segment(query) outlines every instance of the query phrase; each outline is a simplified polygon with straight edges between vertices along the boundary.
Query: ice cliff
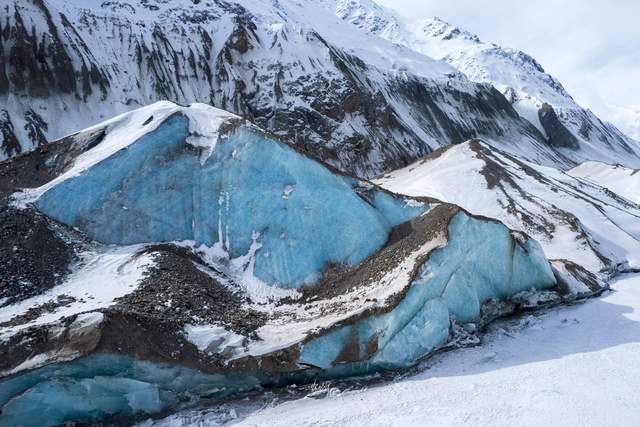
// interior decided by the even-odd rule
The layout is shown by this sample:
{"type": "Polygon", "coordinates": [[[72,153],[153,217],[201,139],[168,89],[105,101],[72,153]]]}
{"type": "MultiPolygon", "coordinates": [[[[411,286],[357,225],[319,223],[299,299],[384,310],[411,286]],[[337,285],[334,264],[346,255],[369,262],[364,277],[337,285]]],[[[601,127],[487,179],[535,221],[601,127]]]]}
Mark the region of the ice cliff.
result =
{"type": "Polygon", "coordinates": [[[38,233],[68,248],[75,256],[57,261],[63,274],[33,286],[21,287],[28,274],[15,266],[10,294],[0,295],[0,424],[42,425],[76,421],[89,422],[165,410],[202,397],[222,397],[263,386],[370,373],[410,366],[421,358],[455,341],[462,330],[471,335],[498,316],[537,306],[534,301],[560,301],[577,286],[565,268],[563,280],[574,285],[560,287],[540,245],[525,234],[436,199],[399,196],[366,181],[342,174],[234,115],[198,103],[188,107],[162,102],[118,117],[60,141],[55,145],[0,164],[0,174],[12,173],[15,178],[10,187],[0,187],[2,210],[26,218],[14,227],[13,251],[31,250],[37,256],[48,256],[49,246],[33,246],[31,221],[44,221],[46,227],[38,233]],[[23,171],[39,169],[37,177],[23,171]]]}

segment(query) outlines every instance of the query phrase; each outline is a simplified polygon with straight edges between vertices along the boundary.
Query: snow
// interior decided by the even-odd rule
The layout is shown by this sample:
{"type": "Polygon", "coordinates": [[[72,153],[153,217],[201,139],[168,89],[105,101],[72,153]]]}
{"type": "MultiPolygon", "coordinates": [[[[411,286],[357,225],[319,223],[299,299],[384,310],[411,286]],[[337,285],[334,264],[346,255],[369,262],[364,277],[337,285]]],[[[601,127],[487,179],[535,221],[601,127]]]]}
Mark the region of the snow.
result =
{"type": "Polygon", "coordinates": [[[555,260],[550,263],[553,267],[555,272],[559,277],[568,287],[571,294],[578,297],[591,294],[591,290],[589,288],[581,279],[583,279],[579,273],[573,274],[567,267],[566,263],[559,260],[555,260]]]}
{"type": "Polygon", "coordinates": [[[230,352],[232,352],[234,348],[239,347],[244,343],[245,337],[228,330],[221,326],[213,325],[193,325],[189,324],[184,327],[184,331],[188,341],[194,344],[202,352],[214,353],[226,355],[230,352]]]}
{"type": "Polygon", "coordinates": [[[309,334],[329,327],[351,317],[372,309],[384,307],[386,301],[410,284],[412,270],[417,267],[420,259],[438,247],[446,244],[445,236],[438,236],[412,253],[394,268],[386,273],[380,280],[370,282],[356,289],[342,294],[334,298],[320,300],[301,305],[268,307],[272,312],[272,316],[267,323],[256,331],[261,340],[251,342],[247,347],[247,354],[255,356],[265,354],[288,347],[302,341],[309,334]]]}
{"type": "MultiPolygon", "coordinates": [[[[94,251],[81,254],[81,260],[64,282],[41,294],[5,307],[0,310],[0,323],[9,321],[15,317],[26,314],[30,310],[50,302],[55,302],[68,297],[74,300],[51,311],[45,310],[34,319],[25,324],[0,328],[0,340],[5,340],[20,331],[35,326],[49,324],[79,313],[83,313],[108,307],[114,304],[115,300],[134,291],[144,272],[153,263],[151,254],[136,255],[142,246],[129,246],[114,248],[100,248],[94,251]]],[[[102,313],[91,313],[77,317],[76,321],[79,328],[86,327],[101,321],[102,313]]]]}
{"type": "Polygon", "coordinates": [[[427,196],[459,205],[473,213],[498,219],[512,229],[526,232],[540,242],[548,259],[568,259],[595,273],[606,267],[598,254],[605,255],[617,264],[640,267],[640,208],[614,195],[609,194],[602,188],[551,168],[539,166],[523,161],[519,161],[481,142],[476,142],[482,153],[477,153],[470,141],[449,148],[439,156],[416,162],[404,168],[385,175],[374,182],[391,191],[412,196],[427,196]],[[484,175],[485,168],[495,171],[497,184],[491,186],[484,175]],[[574,216],[578,221],[578,229],[573,221],[574,216]]]}
{"type": "Polygon", "coordinates": [[[189,129],[190,135],[186,140],[187,143],[204,149],[200,161],[201,165],[204,164],[214,150],[218,141],[221,127],[225,124],[233,120],[241,121],[241,118],[225,111],[213,108],[205,104],[196,103],[189,106],[189,108],[183,109],[189,120],[189,129]]]}
{"type": "Polygon", "coordinates": [[[613,285],[614,291],[601,298],[570,307],[562,307],[543,313],[497,324],[492,328],[479,347],[461,349],[439,355],[424,363],[422,372],[368,387],[343,390],[327,389],[318,397],[307,397],[255,403],[248,401],[226,404],[223,411],[186,411],[155,422],[147,422],[146,426],[216,425],[225,421],[235,426],[396,426],[417,425],[440,426],[461,425],[520,426],[562,425],[567,427],[613,425],[624,427],[637,425],[640,402],[637,390],[640,385],[640,371],[636,368],[640,363],[640,275],[622,275],[613,285]]]}
{"type": "MultiPolygon", "coordinates": [[[[340,17],[365,31],[450,65],[474,82],[491,84],[507,97],[517,112],[545,135],[538,117],[538,111],[545,102],[554,107],[562,123],[580,142],[580,150],[560,150],[564,156],[577,162],[593,159],[610,162],[619,162],[634,167],[640,167],[640,144],[622,133],[612,125],[601,121],[589,110],[578,105],[557,79],[545,72],[541,65],[524,52],[481,41],[478,36],[446,22],[436,17],[424,19],[402,16],[369,0],[337,0],[334,12],[340,17]]],[[[518,150],[507,145],[499,147],[505,150],[518,150]]],[[[529,156],[533,155],[532,147],[529,147],[529,156]]]]}
{"type": "Polygon", "coordinates": [[[608,189],[622,196],[635,203],[640,205],[640,170],[635,170],[627,168],[621,165],[610,165],[605,163],[594,161],[587,161],[568,171],[568,174],[577,178],[583,178],[608,189]]]}
{"type": "Polygon", "coordinates": [[[541,291],[554,286],[556,282],[539,245],[535,241],[527,240],[522,247],[515,243],[508,229],[498,222],[482,221],[470,218],[465,213],[457,213],[448,228],[449,243],[431,252],[428,261],[419,268],[416,278],[401,302],[388,313],[368,317],[352,325],[342,327],[304,344],[300,358],[301,363],[328,369],[336,364],[336,360],[355,339],[358,344],[355,351],[373,367],[396,368],[410,366],[420,358],[444,344],[450,336],[450,318],[465,324],[479,320],[481,307],[488,300],[505,300],[527,290],[541,291]],[[369,350],[373,341],[375,350],[369,350]]]}

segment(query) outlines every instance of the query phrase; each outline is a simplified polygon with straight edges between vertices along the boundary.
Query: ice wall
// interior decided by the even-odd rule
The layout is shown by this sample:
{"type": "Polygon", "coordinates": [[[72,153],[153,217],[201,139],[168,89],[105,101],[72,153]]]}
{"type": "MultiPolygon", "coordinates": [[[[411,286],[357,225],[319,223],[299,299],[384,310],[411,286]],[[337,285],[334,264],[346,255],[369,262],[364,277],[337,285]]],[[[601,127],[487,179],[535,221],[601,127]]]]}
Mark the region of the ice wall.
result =
{"type": "Polygon", "coordinates": [[[328,263],[358,264],[385,244],[392,227],[423,213],[427,208],[374,190],[372,202],[364,199],[352,187],[355,180],[334,174],[321,164],[249,127],[240,127],[217,143],[214,150],[204,159],[201,149],[185,142],[190,135],[188,118],[183,115],[173,115],[153,131],[90,168],[61,182],[43,194],[35,204],[44,213],[64,223],[78,227],[98,241],[115,244],[194,240],[198,245],[219,246],[233,259],[248,254],[253,243],[260,246],[255,254],[254,274],[264,282],[284,287],[295,287],[315,281],[328,263]]]}
{"type": "Polygon", "coordinates": [[[79,360],[38,369],[0,382],[0,426],[47,426],[61,424],[68,421],[81,422],[96,422],[113,415],[129,416],[141,413],[152,414],[197,397],[221,398],[258,387],[261,383],[257,378],[245,375],[238,377],[206,374],[184,367],[138,361],[124,356],[97,354],[79,360]]]}
{"type": "Polygon", "coordinates": [[[419,270],[405,297],[393,310],[385,314],[369,317],[347,326],[342,327],[304,344],[299,362],[325,369],[330,369],[342,363],[365,362],[373,368],[388,368],[407,367],[445,342],[449,337],[450,317],[462,323],[472,322],[479,317],[482,304],[491,299],[505,299],[530,289],[546,289],[556,285],[553,273],[538,243],[533,240],[514,235],[501,223],[471,218],[461,211],[453,219],[448,227],[449,237],[447,245],[432,252],[428,260],[419,270]]]}

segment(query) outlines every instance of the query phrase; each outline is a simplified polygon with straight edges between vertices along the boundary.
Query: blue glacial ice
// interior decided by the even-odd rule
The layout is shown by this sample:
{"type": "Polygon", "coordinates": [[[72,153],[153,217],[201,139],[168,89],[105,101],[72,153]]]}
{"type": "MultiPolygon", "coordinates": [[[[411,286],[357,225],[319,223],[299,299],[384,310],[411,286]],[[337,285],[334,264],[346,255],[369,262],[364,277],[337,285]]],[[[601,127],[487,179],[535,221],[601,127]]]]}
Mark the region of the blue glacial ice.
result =
{"type": "Polygon", "coordinates": [[[97,354],[76,361],[40,368],[21,375],[0,381],[0,426],[44,426],[61,424],[68,421],[83,422],[95,422],[114,415],[129,416],[141,413],[152,414],[199,397],[222,398],[259,387],[261,381],[250,375],[239,376],[206,374],[184,367],[140,361],[125,356],[97,354]]]}
{"type": "Polygon", "coordinates": [[[548,289],[555,285],[554,276],[539,244],[530,239],[519,242],[504,225],[496,222],[474,219],[460,211],[452,220],[448,229],[449,237],[446,245],[432,252],[428,261],[420,268],[405,297],[393,310],[385,314],[364,318],[351,325],[341,327],[304,345],[300,358],[301,363],[331,370],[342,362],[340,358],[347,350],[351,355],[348,362],[365,362],[372,369],[400,368],[410,366],[420,358],[446,342],[449,336],[451,318],[462,323],[477,321],[483,303],[491,299],[506,299],[523,291],[548,289]]]}
{"type": "Polygon", "coordinates": [[[265,283],[287,288],[313,283],[329,263],[352,265],[360,263],[384,245],[392,228],[424,212],[427,208],[376,190],[367,201],[354,190],[355,180],[335,174],[322,165],[248,127],[239,127],[216,146],[214,151],[203,163],[198,149],[184,142],[189,135],[189,119],[182,115],[175,115],[137,141],[76,176],[68,178],[47,191],[35,203],[41,211],[62,222],[80,228],[93,238],[104,243],[123,244],[192,240],[210,247],[220,242],[231,259],[248,254],[256,232],[261,246],[255,255],[254,274],[265,283]]]}

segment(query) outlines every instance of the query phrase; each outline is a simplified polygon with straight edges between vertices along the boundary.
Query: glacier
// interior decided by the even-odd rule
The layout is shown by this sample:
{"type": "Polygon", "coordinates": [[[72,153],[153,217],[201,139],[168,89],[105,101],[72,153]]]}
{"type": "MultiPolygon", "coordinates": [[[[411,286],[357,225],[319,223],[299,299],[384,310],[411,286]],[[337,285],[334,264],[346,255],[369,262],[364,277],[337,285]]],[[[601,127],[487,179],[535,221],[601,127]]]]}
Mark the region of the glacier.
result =
{"type": "Polygon", "coordinates": [[[49,366],[0,382],[0,426],[21,425],[25,427],[62,424],[69,421],[91,423],[116,414],[123,417],[143,413],[155,413],[181,402],[187,402],[194,397],[222,398],[258,387],[260,383],[257,378],[246,376],[237,377],[207,374],[185,367],[139,361],[129,357],[110,354],[97,354],[72,362],[49,366]]]}
{"type": "Polygon", "coordinates": [[[402,302],[389,313],[368,318],[338,329],[305,344],[299,362],[325,369],[331,368],[349,351],[352,359],[366,361],[374,368],[399,368],[411,366],[421,357],[445,343],[449,336],[451,318],[463,323],[475,322],[480,317],[482,304],[492,299],[498,300],[507,299],[525,291],[549,289],[557,283],[541,248],[537,242],[512,235],[506,227],[496,222],[475,220],[460,211],[451,221],[447,245],[432,252],[427,262],[420,267],[416,276],[402,302]]]}
{"type": "Polygon", "coordinates": [[[92,167],[66,179],[44,192],[34,204],[40,211],[63,223],[80,228],[90,237],[103,243],[122,245],[174,241],[194,241],[196,245],[212,247],[218,243],[231,259],[247,255],[255,240],[261,247],[255,253],[254,274],[263,282],[289,288],[314,283],[327,263],[353,265],[360,263],[385,243],[392,228],[424,212],[427,206],[411,204],[378,190],[372,191],[371,204],[353,190],[358,180],[333,173],[327,168],[247,126],[240,126],[218,144],[202,163],[202,149],[186,142],[191,136],[189,118],[177,112],[153,130],[92,167]]]}
{"type": "MultiPolygon", "coordinates": [[[[563,281],[572,284],[571,267],[560,263],[553,269],[539,244],[524,233],[510,230],[504,224],[430,197],[406,197],[333,169],[238,117],[199,103],[186,107],[162,102],[107,121],[67,140],[50,152],[36,152],[11,160],[19,165],[40,162],[51,171],[47,181],[12,194],[12,209],[35,209],[55,223],[62,241],[69,241],[72,232],[84,236],[80,261],[65,278],[40,294],[2,307],[6,314],[0,321],[0,399],[0,424],[40,425],[72,421],[93,422],[177,409],[203,398],[217,399],[266,387],[369,374],[406,368],[456,341],[461,329],[479,331],[497,316],[517,312],[528,295],[552,293],[562,299],[555,272],[564,271],[563,281]],[[90,267],[115,250],[119,255],[107,273],[110,281],[122,283],[117,293],[97,292],[82,283],[93,280],[90,267]],[[73,301],[50,303],[63,293],[73,301]]],[[[577,289],[582,297],[592,295],[579,286],[565,286],[566,293],[577,289]]]]}

